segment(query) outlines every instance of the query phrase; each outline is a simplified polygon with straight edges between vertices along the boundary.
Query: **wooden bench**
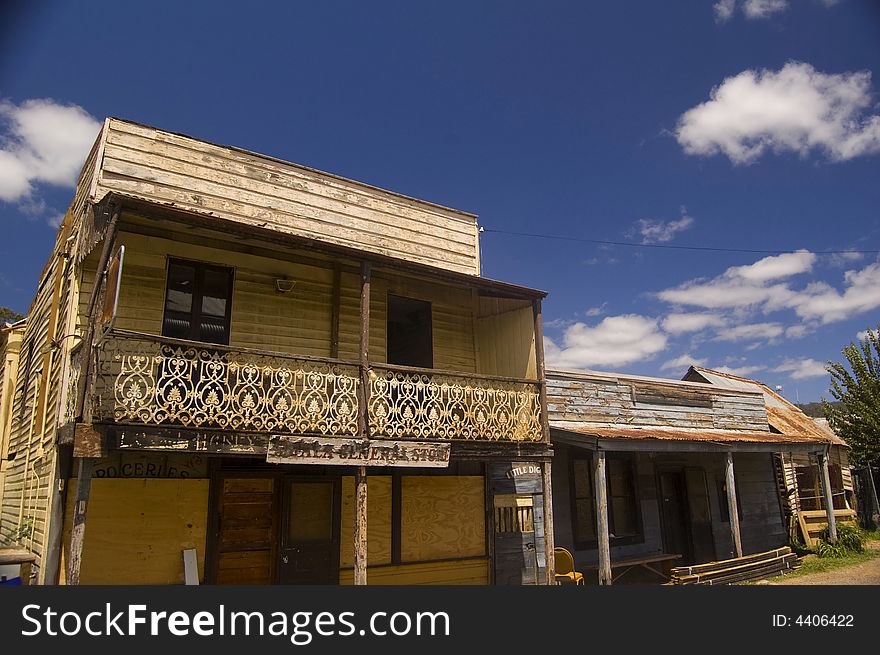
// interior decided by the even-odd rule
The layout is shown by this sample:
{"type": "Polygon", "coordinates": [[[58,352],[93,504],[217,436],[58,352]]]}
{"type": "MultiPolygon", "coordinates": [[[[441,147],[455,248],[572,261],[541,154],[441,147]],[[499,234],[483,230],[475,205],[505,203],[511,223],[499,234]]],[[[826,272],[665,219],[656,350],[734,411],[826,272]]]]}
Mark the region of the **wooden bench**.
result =
{"type": "MultiPolygon", "coordinates": [[[[612,575],[612,583],[620,579],[630,571],[637,568],[642,568],[659,577],[664,581],[668,581],[670,578],[668,574],[655,565],[665,562],[671,562],[681,558],[681,554],[659,553],[654,553],[647,555],[629,558],[613,559],[611,563],[612,575]],[[619,574],[614,574],[615,569],[623,569],[619,574]]],[[[597,563],[583,568],[595,570],[599,568],[597,563]]]]}

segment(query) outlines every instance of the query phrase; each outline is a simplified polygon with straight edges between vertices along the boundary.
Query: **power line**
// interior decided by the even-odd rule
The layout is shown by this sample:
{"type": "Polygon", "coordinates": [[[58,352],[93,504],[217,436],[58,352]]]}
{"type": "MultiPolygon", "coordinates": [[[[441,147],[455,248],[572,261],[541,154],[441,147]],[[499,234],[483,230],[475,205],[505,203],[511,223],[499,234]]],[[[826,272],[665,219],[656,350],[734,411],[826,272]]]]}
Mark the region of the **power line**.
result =
{"type": "MultiPolygon", "coordinates": [[[[715,252],[745,253],[754,254],[795,254],[802,251],[796,250],[778,250],[731,248],[703,246],[695,246],[664,244],[650,244],[594,239],[572,236],[520,232],[481,227],[480,232],[535,238],[580,242],[600,245],[619,246],[639,248],[667,249],[676,250],[715,252]]],[[[880,250],[822,250],[820,251],[808,251],[814,254],[880,254],[880,250]]]]}

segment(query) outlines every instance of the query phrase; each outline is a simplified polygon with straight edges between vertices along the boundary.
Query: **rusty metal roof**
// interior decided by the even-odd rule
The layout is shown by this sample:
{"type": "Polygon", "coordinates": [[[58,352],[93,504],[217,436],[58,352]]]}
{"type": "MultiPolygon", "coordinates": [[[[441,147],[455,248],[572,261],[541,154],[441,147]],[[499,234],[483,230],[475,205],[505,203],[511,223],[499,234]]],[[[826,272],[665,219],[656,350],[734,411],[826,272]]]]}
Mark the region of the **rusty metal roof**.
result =
{"type": "Polygon", "coordinates": [[[811,418],[804,414],[802,410],[766,385],[759,381],[693,365],[691,369],[712,383],[724,384],[712,378],[723,378],[730,381],[736,388],[751,387],[763,392],[765,397],[765,406],[771,428],[786,436],[805,438],[809,440],[843,446],[847,445],[845,441],[830,430],[820,426],[811,418]]]}
{"type": "Polygon", "coordinates": [[[735,442],[780,444],[801,443],[827,443],[829,438],[827,433],[819,435],[779,434],[772,432],[751,432],[728,430],[672,429],[657,427],[644,428],[576,425],[566,424],[555,424],[551,422],[551,426],[555,429],[609,439],[627,439],[642,440],[646,439],[717,443],[731,443],[735,442]]]}

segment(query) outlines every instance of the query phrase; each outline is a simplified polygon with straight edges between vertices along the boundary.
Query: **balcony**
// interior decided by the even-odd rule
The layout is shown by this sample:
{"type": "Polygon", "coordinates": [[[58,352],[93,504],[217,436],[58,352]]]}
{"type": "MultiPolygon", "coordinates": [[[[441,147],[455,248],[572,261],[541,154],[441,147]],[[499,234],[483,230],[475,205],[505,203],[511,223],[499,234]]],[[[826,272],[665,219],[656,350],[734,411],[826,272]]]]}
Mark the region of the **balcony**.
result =
{"type": "MultiPolygon", "coordinates": [[[[185,341],[113,329],[96,350],[96,365],[90,391],[94,423],[219,431],[357,437],[360,410],[360,367],[353,361],[299,356],[185,341]]],[[[388,439],[485,441],[490,442],[539,442],[544,440],[540,410],[540,385],[534,381],[384,365],[371,365],[367,419],[371,437],[388,439]]]]}

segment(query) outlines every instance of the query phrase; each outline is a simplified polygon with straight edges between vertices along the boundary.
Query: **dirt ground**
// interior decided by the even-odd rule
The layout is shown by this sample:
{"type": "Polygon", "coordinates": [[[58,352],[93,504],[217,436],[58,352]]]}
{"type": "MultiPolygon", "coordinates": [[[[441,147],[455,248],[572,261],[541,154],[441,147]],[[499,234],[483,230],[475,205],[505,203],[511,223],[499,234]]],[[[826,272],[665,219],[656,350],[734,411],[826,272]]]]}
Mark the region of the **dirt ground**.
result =
{"type": "MultiPolygon", "coordinates": [[[[792,577],[781,576],[772,580],[771,584],[794,585],[880,585],[880,558],[876,558],[867,562],[831,571],[792,577]]],[[[867,547],[872,550],[880,550],[880,542],[868,542],[867,547]]]]}

